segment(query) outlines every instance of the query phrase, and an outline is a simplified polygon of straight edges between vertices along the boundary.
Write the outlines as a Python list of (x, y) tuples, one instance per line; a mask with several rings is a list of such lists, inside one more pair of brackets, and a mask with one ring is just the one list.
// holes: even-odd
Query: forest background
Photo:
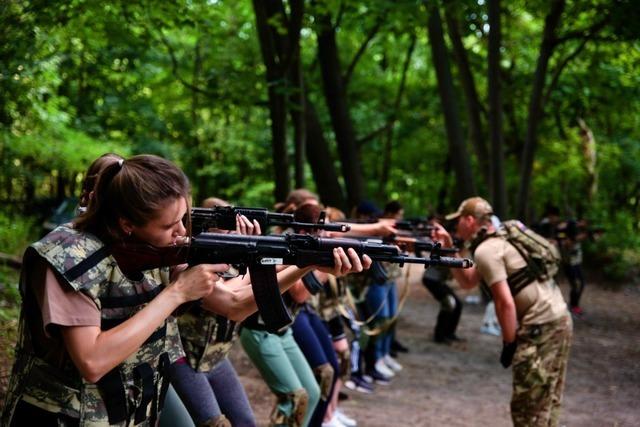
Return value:
[[(305, 0), (73, 1), (58, 2), (6, 0), (0, 7), (0, 240), (0, 320), (14, 325), (19, 304), (16, 266), (26, 245), (41, 235), (43, 222), (63, 200), (78, 195), (84, 172), (92, 160), (106, 151), (127, 155), (152, 152), (177, 162), (191, 178), (195, 203), (209, 196), (221, 197), (238, 205), (270, 207), (295, 187), (306, 186), (319, 193), (324, 203), (348, 210), (359, 202), (400, 199), (410, 217), (454, 210), (462, 198), (477, 194), (488, 198), (502, 218), (518, 217), (533, 224), (548, 204), (559, 206), (564, 217), (584, 218), (606, 230), (602, 238), (587, 245), (589, 260), (614, 284), (637, 280), (640, 261), (640, 10), (633, 0), (409, 0), (387, 1)], [(11, 342), (12, 328), (3, 328), (2, 339)]]

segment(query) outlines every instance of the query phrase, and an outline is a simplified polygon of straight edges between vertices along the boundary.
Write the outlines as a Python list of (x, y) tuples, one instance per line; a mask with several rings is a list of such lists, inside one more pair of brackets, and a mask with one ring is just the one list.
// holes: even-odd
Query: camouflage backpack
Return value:
[(500, 227), (495, 234), (488, 234), (480, 238), (472, 247), (472, 252), (485, 239), (493, 236), (502, 237), (513, 246), (524, 259), (527, 265), (526, 267), (511, 274), (507, 279), (511, 291), (514, 296), (526, 286), (536, 280), (542, 282), (552, 279), (558, 273), (561, 257), (558, 248), (548, 240), (524, 225), (523, 223), (517, 220), (508, 220), (502, 222)]
[(561, 258), (559, 251), (555, 245), (548, 240), (527, 227), (521, 222), (517, 220), (507, 220), (502, 223), (498, 233), (504, 235), (507, 241), (512, 244), (525, 260), (528, 268), (538, 281), (545, 281), (551, 279), (557, 274)]

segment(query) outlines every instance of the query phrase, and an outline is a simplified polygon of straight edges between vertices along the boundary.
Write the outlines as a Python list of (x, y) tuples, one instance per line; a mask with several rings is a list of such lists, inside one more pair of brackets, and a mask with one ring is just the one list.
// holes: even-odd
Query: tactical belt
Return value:
[(270, 330), (265, 324), (260, 322), (260, 317), (259, 313), (254, 313), (254, 314), (245, 319), (241, 326), (251, 330), (262, 331), (266, 331), (277, 335), (282, 336), (287, 332), (287, 329), (275, 332)]

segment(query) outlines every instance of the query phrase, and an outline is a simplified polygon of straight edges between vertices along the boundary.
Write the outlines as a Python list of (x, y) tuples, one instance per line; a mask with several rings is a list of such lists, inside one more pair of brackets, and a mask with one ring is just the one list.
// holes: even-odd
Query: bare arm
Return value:
[[(245, 278), (234, 279), (217, 285), (216, 290), (203, 299), (203, 308), (226, 317), (234, 321), (241, 321), (258, 310), (250, 283), (250, 278), (248, 274)], [(284, 293), (297, 281), (315, 268), (320, 271), (332, 274), (338, 277), (353, 272), (360, 272), (364, 269), (369, 268), (371, 261), (369, 257), (365, 255), (361, 261), (353, 249), (349, 249), (347, 253), (340, 248), (334, 252), (334, 267), (322, 267), (312, 266), (301, 268), (294, 266), (290, 266), (276, 273), (280, 292)]]
[[(213, 292), (203, 299), (203, 307), (208, 310), (226, 317), (231, 320), (238, 322), (243, 320), (258, 310), (250, 280), (250, 273), (243, 277), (236, 278), (223, 282), (219, 282), (214, 292)], [(312, 270), (312, 267), (300, 268), (292, 265), (277, 273), (277, 279), (280, 292), (284, 293), (298, 280), (308, 272)]]
[(502, 280), (494, 284), (490, 287), (493, 298), (495, 304), (496, 314), (502, 330), (503, 342), (510, 343), (516, 340), (517, 321), (515, 304), (508, 285), (506, 281)]
[[(463, 289), (470, 289), (476, 286), (480, 283), (481, 278), (480, 274), (475, 266), (463, 269), (459, 268), (454, 268), (450, 269), (453, 276)], [(449, 248), (453, 247), (453, 240), (450, 234), (438, 223), (433, 223), (434, 229), (432, 236), (433, 240), (441, 243), (443, 248)], [(451, 256), (460, 258), (461, 256), (460, 252), (456, 252)]]
[(213, 289), (218, 277), (216, 272), (224, 271), (229, 267), (225, 264), (210, 265), (203, 264), (182, 274), (144, 308), (123, 323), (111, 329), (104, 331), (98, 326), (64, 326), (60, 328), (66, 349), (79, 372), (88, 381), (94, 383), (111, 370), (139, 349), (145, 341), (165, 320), (180, 305), (188, 301), (198, 299), (210, 293)]
[(347, 224), (351, 227), (350, 231), (344, 233), (334, 232), (326, 232), (330, 237), (367, 236), (373, 236), (386, 237), (394, 234), (398, 231), (394, 228), (395, 220), (389, 219), (381, 219), (377, 222), (373, 223), (353, 223)]

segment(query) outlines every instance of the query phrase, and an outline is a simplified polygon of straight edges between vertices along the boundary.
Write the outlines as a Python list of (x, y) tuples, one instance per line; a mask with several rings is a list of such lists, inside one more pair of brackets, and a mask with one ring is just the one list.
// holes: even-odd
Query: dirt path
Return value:
[[(400, 320), (397, 335), (412, 351), (399, 357), (405, 369), (387, 386), (377, 386), (374, 394), (366, 395), (349, 391), (350, 398), (341, 404), (345, 412), (357, 419), (361, 427), (415, 426), (511, 426), (509, 411), (511, 372), (498, 365), (501, 338), (480, 334), (479, 329), (484, 310), (480, 305), (465, 305), (458, 334), (468, 340), (457, 346), (437, 345), (430, 340), (437, 313), (438, 305), (421, 285), (413, 284)], [(629, 286), (616, 292), (588, 286), (582, 299), (586, 317), (575, 321), (575, 336), (568, 372), (561, 425), (586, 427), (591, 426), (640, 426), (640, 289)], [(234, 348), (233, 361), (247, 389), (260, 425), (266, 425), (273, 402), (272, 396), (238, 345)]]

